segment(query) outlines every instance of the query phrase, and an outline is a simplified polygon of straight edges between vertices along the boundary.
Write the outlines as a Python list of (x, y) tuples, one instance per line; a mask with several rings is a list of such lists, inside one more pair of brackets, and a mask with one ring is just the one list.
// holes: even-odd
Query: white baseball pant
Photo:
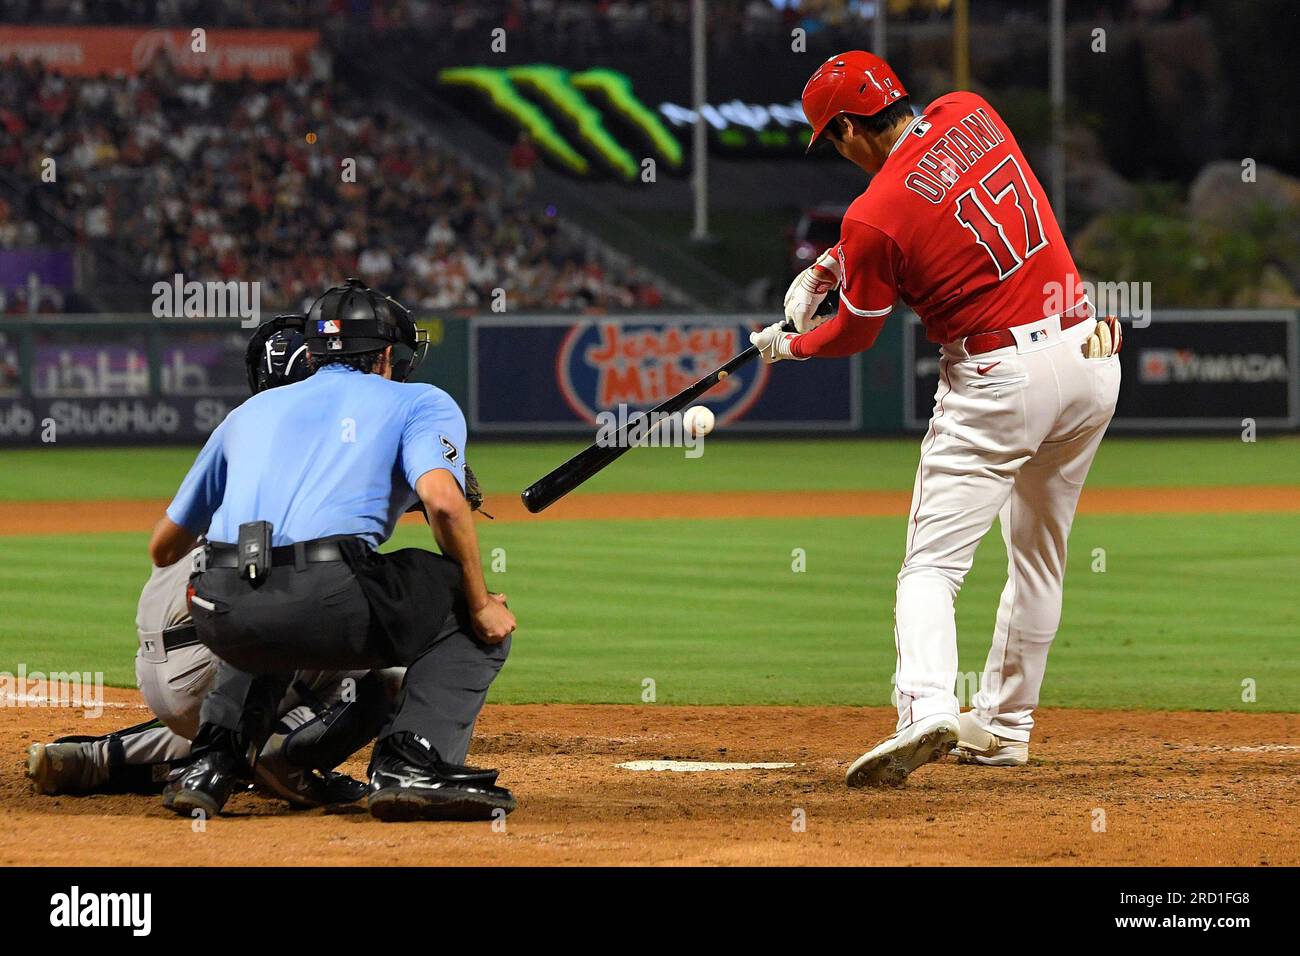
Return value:
[(972, 702), (977, 722), (1000, 738), (1028, 741), (1050, 646), (1060, 621), (1067, 540), (1084, 480), (1115, 408), (1120, 380), (1119, 358), (1085, 359), (1080, 348), (1095, 326), (1088, 320), (1062, 332), (1058, 316), (1014, 329), (1016, 345), (970, 357), (959, 342), (943, 346), (934, 410), (921, 452), (908, 523), (906, 554), (898, 579), (896, 606), (896, 698), (899, 730), (926, 716), (960, 711), (955, 689), (958, 665), (954, 602), (979, 543), (998, 517), (1008, 552), (1008, 575), (980, 688)]

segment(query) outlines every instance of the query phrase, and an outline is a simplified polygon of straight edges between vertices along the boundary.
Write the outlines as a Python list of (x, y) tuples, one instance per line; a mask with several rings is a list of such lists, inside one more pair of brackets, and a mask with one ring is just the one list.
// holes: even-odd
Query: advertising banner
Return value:
[(127, 444), (161, 442), (203, 442), (224, 416), (249, 395), (244, 365), (245, 333), (224, 327), (164, 327), (156, 322), (44, 324), (0, 331), (0, 445), (56, 441), (61, 444)]
[[(575, 176), (611, 175), (629, 182), (640, 182), (649, 157), (665, 171), (684, 175), (689, 167), (683, 156), (697, 118), (687, 91), (676, 100), (663, 100), (661, 78), (642, 83), (639, 92), (629, 74), (602, 66), (576, 70), (543, 64), (507, 66), (484, 65), (443, 68), (438, 73), (438, 87), (466, 107), (467, 114), (511, 131), (511, 139), (521, 130), (529, 133), (537, 147), (555, 166)], [(779, 101), (749, 102), (735, 97), (701, 106), (711, 150), (723, 154), (801, 157), (811, 136), (799, 101), (787, 94)]]
[[(1158, 311), (1145, 329), (1126, 326), (1121, 354), (1122, 384), (1112, 430), (1159, 431), (1241, 429), (1243, 419), (1253, 419), (1260, 428), (1293, 428), (1300, 424), (1300, 349), (1297, 332), (1297, 313), (1287, 310)], [(923, 327), (915, 315), (908, 314), (904, 345), (906, 375), (904, 379), (905, 422), (911, 429), (927, 428), (939, 379), (939, 348), (925, 339)]]
[[(34, 334), (30, 372), (31, 392), (37, 398), (141, 396), (151, 394), (150, 343), (145, 330), (41, 330)], [(248, 388), (242, 361), (246, 343), (242, 333), (179, 330), (170, 331), (157, 342), (159, 391), (164, 395), (245, 395)]]
[(227, 399), (211, 396), (180, 398), (144, 396), (140, 398), (114, 398), (0, 399), (0, 446), (47, 443), (69, 444), (129, 445), (155, 443), (203, 443), (211, 432), (242, 399)]
[[(475, 320), (471, 328), (470, 359), (471, 428), (484, 432), (586, 432), (596, 427), (601, 412), (632, 414), (652, 409), (748, 347), (748, 333), (769, 321), (769, 316), (735, 316), (722, 321), (689, 316), (573, 321), (547, 317)], [(746, 432), (848, 431), (861, 425), (857, 359), (832, 362), (785, 362), (770, 368), (755, 360), (716, 386), (700, 400), (715, 413), (719, 428)]]
[(190, 30), (134, 27), (82, 27), (0, 26), (0, 61), (16, 56), (21, 60), (37, 60), (65, 75), (89, 76), (138, 73), (148, 69), (158, 55), (165, 54), (180, 73), (190, 75), (209, 75), (218, 80), (238, 79), (246, 74), (257, 80), (281, 79), (304, 72), (307, 53), (320, 43), (317, 31), (206, 29), (201, 50), (195, 50), (196, 41)]
[(76, 279), (75, 263), (73, 253), (66, 249), (29, 248), (25, 249), (0, 250), (0, 289), (13, 290), (27, 287), (32, 275), (36, 276), (41, 286), (52, 287), (67, 291), (74, 288)]

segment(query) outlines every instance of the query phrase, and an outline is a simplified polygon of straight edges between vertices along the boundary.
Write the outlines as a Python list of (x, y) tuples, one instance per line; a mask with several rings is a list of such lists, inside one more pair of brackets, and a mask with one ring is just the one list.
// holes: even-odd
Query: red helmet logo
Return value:
[(850, 51), (830, 58), (817, 69), (807, 83), (802, 94), (802, 108), (813, 132), (808, 149), (816, 144), (830, 121), (841, 113), (869, 116), (879, 112), (908, 94), (889, 64), (880, 57), (865, 51)]

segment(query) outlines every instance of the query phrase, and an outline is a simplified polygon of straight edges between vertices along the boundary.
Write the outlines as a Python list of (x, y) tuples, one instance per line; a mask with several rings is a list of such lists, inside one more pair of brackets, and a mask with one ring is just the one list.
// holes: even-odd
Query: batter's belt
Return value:
[[(962, 344), (967, 355), (973, 356), (1013, 346), (1017, 343), (1011, 328), (995, 331), (977, 333), (966, 337)], [(1095, 317), (1095, 311), (1087, 301), (1078, 304), (1060, 317), (1060, 328), (1062, 332)]]

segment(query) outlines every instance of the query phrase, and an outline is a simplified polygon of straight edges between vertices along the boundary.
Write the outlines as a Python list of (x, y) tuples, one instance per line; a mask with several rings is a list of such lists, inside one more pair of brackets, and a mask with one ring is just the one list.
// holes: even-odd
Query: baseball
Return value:
[(686, 411), (683, 416), (683, 427), (686, 434), (693, 437), (700, 438), (707, 436), (713, 430), (715, 422), (715, 414), (706, 406), (693, 406)]

